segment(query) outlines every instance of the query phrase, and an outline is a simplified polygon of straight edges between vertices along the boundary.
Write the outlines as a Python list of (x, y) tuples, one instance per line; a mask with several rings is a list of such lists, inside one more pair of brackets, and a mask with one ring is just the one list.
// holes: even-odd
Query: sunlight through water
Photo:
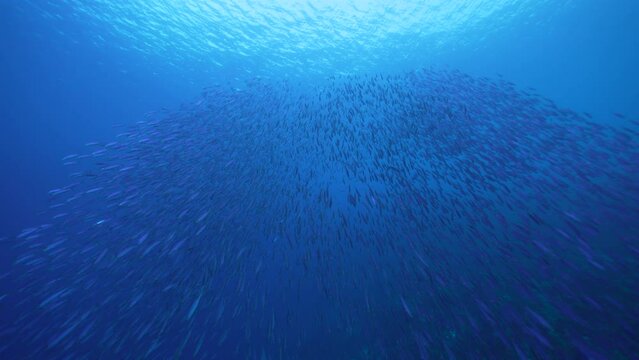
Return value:
[(57, 0), (48, 2), (36, 1), (30, 2), (44, 15), (62, 22), (72, 18), (84, 25), (91, 24), (96, 30), (92, 40), (98, 46), (109, 46), (109, 35), (127, 41), (121, 47), (164, 59), (168, 63), (177, 67), (198, 65), (207, 68), (222, 68), (228, 65), (250, 70), (253, 75), (277, 74), (286, 76), (304, 74), (349, 74), (374, 71), (381, 66), (402, 67), (426, 59), (444, 51), (480, 42), (492, 33), (508, 27), (513, 22), (543, 22), (557, 9), (567, 4), (571, 0), (550, 1), (544, 0), (436, 0), (418, 1), (352, 0), (348, 1), (334, 0), (311, 1), (303, 0), (242, 0), (238, 1), (176, 0)]

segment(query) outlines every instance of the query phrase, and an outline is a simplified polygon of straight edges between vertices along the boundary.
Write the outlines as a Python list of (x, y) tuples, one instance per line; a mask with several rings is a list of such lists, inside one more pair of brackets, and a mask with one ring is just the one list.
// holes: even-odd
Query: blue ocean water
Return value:
[(280, 358), (291, 359), (480, 358), (639, 358), (639, 244), (639, 159), (637, 143), (639, 112), (639, 3), (631, 1), (560, 0), (304, 1), (11, 0), (0, 3), (0, 308), (0, 357), (5, 358)]

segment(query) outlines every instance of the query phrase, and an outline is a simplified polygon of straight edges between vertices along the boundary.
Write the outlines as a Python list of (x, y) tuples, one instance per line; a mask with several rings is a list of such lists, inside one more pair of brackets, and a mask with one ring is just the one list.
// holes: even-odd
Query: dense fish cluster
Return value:
[(51, 221), (5, 240), (15, 254), (13, 269), (1, 278), (18, 290), (0, 295), (0, 304), (12, 321), (0, 325), (0, 354), (31, 358), (206, 359), (271, 359), (610, 358), (629, 359), (639, 355), (639, 156), (637, 123), (624, 118), (620, 127), (604, 126), (502, 80), (474, 78), (455, 71), (422, 70), (403, 74), (332, 78), (313, 86), (255, 79), (240, 89), (221, 86), (206, 89), (200, 98), (178, 110), (151, 114), (148, 119), (126, 129), (110, 144), (91, 143), (86, 154), (65, 156), (64, 162), (72, 169), (72, 184), (51, 191)]

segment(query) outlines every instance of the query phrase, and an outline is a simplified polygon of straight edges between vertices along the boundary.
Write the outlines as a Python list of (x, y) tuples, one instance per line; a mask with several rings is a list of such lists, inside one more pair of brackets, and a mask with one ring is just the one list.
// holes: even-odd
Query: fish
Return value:
[[(0, 281), (15, 284), (16, 292), (3, 291), (3, 311), (12, 321), (0, 324), (0, 334), (11, 334), (4, 351), (27, 359), (57, 353), (62, 357), (91, 357), (312, 358), (320, 348), (324, 357), (437, 358), (443, 353), (464, 358), (565, 357), (577, 353), (602, 353), (609, 357), (634, 355), (639, 331), (631, 326), (633, 294), (627, 290), (639, 286), (635, 264), (639, 190), (636, 179), (639, 148), (631, 121), (628, 131), (596, 122), (596, 116), (575, 112), (503, 79), (479, 78), (454, 70), (423, 69), (390, 74), (338, 75), (311, 84), (256, 77), (241, 86), (217, 84), (176, 108), (157, 111), (122, 128), (114, 139), (90, 143), (88, 149), (61, 160), (69, 163), (70, 183), (52, 190), (44, 221), (0, 242), (11, 256), (11, 269)], [(589, 346), (560, 339), (557, 334), (578, 334), (589, 332)]]

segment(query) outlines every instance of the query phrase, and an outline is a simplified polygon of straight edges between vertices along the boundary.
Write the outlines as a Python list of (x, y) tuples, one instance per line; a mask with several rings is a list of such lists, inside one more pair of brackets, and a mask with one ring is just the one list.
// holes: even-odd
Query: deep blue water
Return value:
[(491, 358), (639, 358), (639, 236), (639, 164), (637, 136), (639, 115), (639, 3), (630, 0), (598, 1), (471, 0), (398, 2), (369, 1), (126, 1), (112, 0), (8, 1), (0, 3), (0, 356), (4, 358)]

